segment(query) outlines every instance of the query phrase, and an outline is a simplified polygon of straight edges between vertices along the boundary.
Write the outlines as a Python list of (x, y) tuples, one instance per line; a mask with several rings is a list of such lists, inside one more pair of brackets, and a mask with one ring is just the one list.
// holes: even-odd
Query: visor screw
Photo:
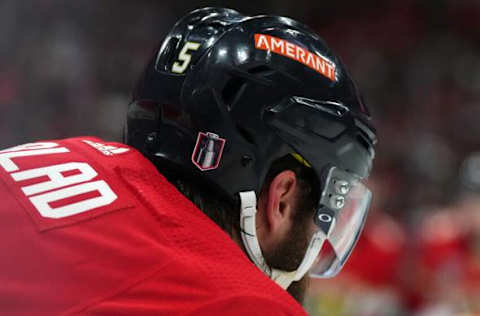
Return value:
[(350, 190), (350, 186), (348, 182), (343, 180), (337, 180), (335, 184), (335, 188), (337, 193), (342, 195), (346, 195), (349, 191)]
[(155, 132), (151, 132), (153, 133), (150, 133), (147, 137), (146, 141), (149, 143), (153, 143), (156, 137), (156, 133)]
[(336, 210), (343, 208), (345, 204), (345, 199), (343, 196), (339, 195), (333, 195), (330, 199), (330, 206), (334, 209), (338, 209)]
[(154, 149), (154, 147), (157, 135), (154, 131), (153, 133), (151, 133), (147, 136), (145, 144), (146, 148), (146, 149), (150, 151)]

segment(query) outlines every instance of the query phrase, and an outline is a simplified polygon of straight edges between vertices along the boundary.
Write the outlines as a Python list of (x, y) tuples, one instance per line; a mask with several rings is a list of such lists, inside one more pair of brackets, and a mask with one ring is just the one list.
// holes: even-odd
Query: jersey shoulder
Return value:
[[(127, 301), (134, 302), (135, 292), (152, 293), (152, 306), (175, 306), (175, 315), (197, 310), (208, 315), (234, 315), (235, 310), (227, 309), (231, 301), (253, 302), (264, 307), (258, 311), (270, 310), (274, 311), (281, 310), (275, 315), (305, 315), (303, 309), (289, 294), (270, 279), (252, 263), (231, 237), (180, 193), (163, 177), (148, 178), (148, 174), (140, 176), (132, 173), (124, 175), (133, 186), (139, 185), (140, 196), (159, 215), (158, 221), (162, 226), (162, 232), (168, 247), (164, 254), (170, 258), (169, 262), (161, 268), (161, 272), (139, 284), (137, 288), (131, 288), (130, 292), (121, 294), (117, 299), (122, 300), (124, 295), (128, 296)], [(164, 296), (169, 299), (162, 303), (160, 297)], [(161, 194), (155, 190), (159, 187), (163, 188)], [(146, 187), (141, 183), (150, 183)], [(225, 307), (227, 310), (217, 313)], [(168, 225), (162, 225), (168, 221)], [(274, 315), (266, 313), (263, 315)]]

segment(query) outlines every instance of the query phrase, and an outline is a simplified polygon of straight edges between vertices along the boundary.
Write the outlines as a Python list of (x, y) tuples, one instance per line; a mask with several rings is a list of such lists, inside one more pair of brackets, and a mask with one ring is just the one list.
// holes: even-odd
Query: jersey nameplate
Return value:
[[(37, 142), (18, 146), (0, 151), (0, 168), (7, 172), (13, 181), (19, 184), (20, 190), (42, 217), (54, 219), (64, 218), (109, 205), (118, 198), (106, 181), (99, 179), (97, 171), (86, 162), (72, 161), (55, 164), (42, 165), (42, 158), (53, 155), (69, 153), (69, 149), (52, 142)], [(33, 157), (39, 166), (34, 168), (21, 169), (21, 161)]]

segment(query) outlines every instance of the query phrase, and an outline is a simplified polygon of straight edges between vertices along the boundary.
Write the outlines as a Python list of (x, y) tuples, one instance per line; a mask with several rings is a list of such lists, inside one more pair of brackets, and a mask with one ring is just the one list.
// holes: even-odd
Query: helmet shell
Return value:
[[(317, 175), (319, 181), (328, 167), (335, 166), (362, 178), (367, 177), (371, 169), (376, 135), (370, 123), (370, 115), (354, 83), (342, 62), (327, 46), (323, 40), (305, 25), (289, 18), (274, 16), (244, 16), (234, 10), (217, 8), (206, 8), (191, 12), (176, 24), (148, 65), (134, 95), (134, 101), (130, 107), (127, 124), (127, 143), (139, 149), (163, 171), (172, 170), (208, 185), (230, 199), (235, 199), (238, 192), (253, 190), (259, 192), (272, 161), (289, 154), (297, 153), (307, 160)], [(216, 143), (218, 163), (214, 168), (202, 169), (194, 158), (202, 150), (207, 150), (208, 133), (219, 137), (210, 144)], [(183, 67), (183, 72), (174, 71), (174, 63)], [(205, 145), (199, 150), (199, 141)]]

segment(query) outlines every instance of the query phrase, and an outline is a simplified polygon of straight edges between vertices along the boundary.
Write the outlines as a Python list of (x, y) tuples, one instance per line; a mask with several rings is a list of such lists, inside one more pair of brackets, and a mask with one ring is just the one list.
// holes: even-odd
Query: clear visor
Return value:
[(367, 215), (372, 195), (369, 189), (360, 180), (346, 172), (334, 167), (330, 169), (327, 177), (320, 201), (320, 205), (316, 212), (314, 220), (318, 228), (311, 241), (309, 248), (313, 248), (311, 253), (319, 254), (309, 260), (314, 260), (309, 271), (311, 276), (315, 277), (326, 278), (335, 276), (341, 269), (345, 263), (353, 249), (359, 237)]

